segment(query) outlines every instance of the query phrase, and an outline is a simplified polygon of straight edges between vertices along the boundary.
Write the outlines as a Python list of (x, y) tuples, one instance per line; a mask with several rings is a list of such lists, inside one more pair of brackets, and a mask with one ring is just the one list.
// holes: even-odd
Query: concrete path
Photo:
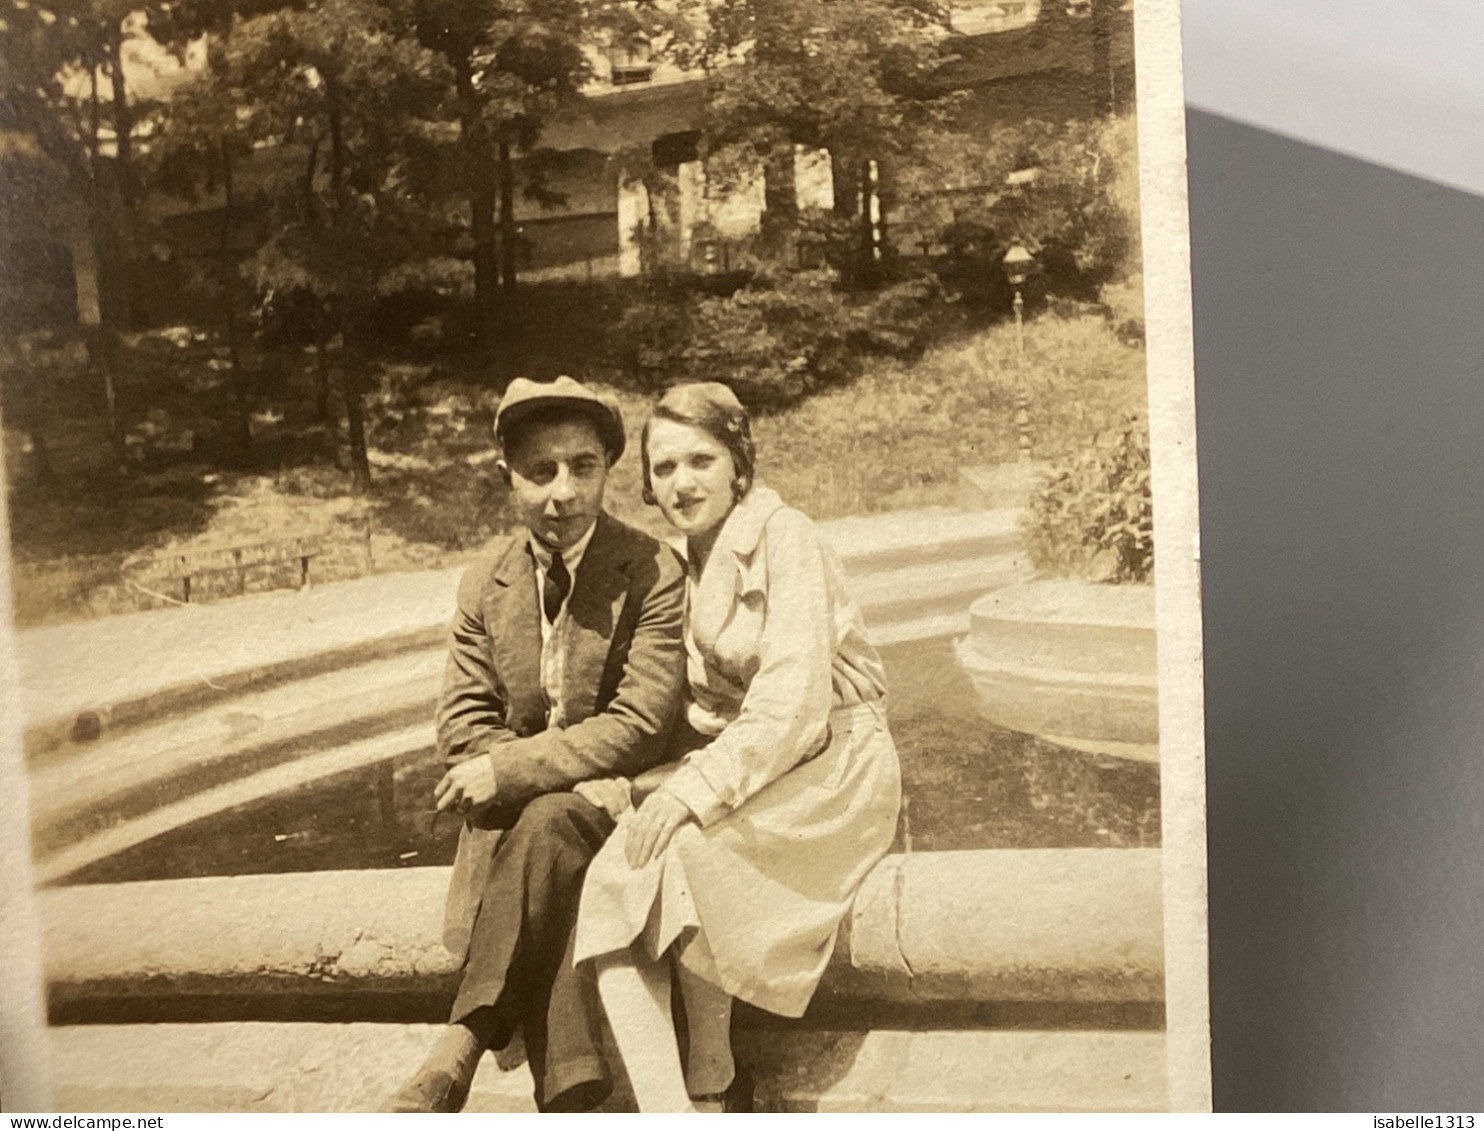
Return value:
[(238, 673), (444, 625), (451, 615), (461, 569), (411, 573), (386, 574), (316, 586), (306, 590), (265, 593), (211, 604), (184, 606), (26, 630), (19, 633), (23, 706), (28, 727), (73, 718), (83, 709), (141, 700), (174, 688), (196, 685), (209, 692), (214, 682)]
[[(1157, 1111), (1167, 1109), (1164, 1032), (757, 1030), (737, 1033), (737, 1055), (756, 1075), (760, 1111), (904, 1112), (1066, 1112)], [(421, 1061), (437, 1035), (436, 1025), (246, 1023), (77, 1026), (52, 1030), (59, 1110), (77, 1112), (372, 1112)], [(486, 1056), (471, 1091), (467, 1112), (532, 1112), (530, 1074), (524, 1066), (506, 1072)]]

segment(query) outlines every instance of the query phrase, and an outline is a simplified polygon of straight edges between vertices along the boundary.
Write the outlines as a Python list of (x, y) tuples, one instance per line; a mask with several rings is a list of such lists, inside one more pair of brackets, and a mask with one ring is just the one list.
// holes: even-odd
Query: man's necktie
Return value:
[(546, 571), (543, 598), (544, 613), (548, 623), (554, 624), (565, 600), (570, 592), (572, 584), (571, 575), (559, 553), (553, 553), (550, 565)]

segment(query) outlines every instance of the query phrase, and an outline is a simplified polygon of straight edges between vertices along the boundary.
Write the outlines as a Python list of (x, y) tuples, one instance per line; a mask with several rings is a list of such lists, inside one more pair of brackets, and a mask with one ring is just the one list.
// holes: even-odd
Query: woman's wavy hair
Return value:
[(734, 468), (733, 483), (734, 501), (740, 501), (751, 487), (755, 477), (756, 452), (751, 432), (749, 415), (730, 388), (718, 382), (693, 382), (674, 386), (664, 394), (643, 427), (640, 445), (643, 476), (643, 500), (653, 506), (656, 502), (652, 484), (648, 444), (652, 424), (656, 419), (672, 421), (700, 429), (721, 444), (730, 454)]

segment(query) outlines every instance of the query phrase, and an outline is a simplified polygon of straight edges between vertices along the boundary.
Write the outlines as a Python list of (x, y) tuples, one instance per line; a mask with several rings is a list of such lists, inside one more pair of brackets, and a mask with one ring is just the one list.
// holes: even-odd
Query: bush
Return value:
[(1024, 290), (1032, 307), (1053, 296), (1096, 302), (1102, 286), (1120, 277), (1139, 257), (1136, 141), (1131, 116), (1101, 121), (1026, 121), (985, 141), (954, 131), (928, 133), (922, 138), (923, 160), (900, 172), (900, 202), (894, 219), (898, 230), (914, 233), (924, 246), (941, 248), (934, 265), (946, 288), (975, 310), (1000, 310), (1009, 304), (1010, 294), (1003, 281), (1002, 257), (1012, 244), (1022, 243), (1037, 255), (1036, 271)]
[(677, 359), (689, 379), (726, 381), (746, 403), (763, 409), (792, 403), (820, 388), (844, 383), (858, 371), (847, 339), (852, 328), (847, 302), (826, 280), (805, 274), (785, 277), (777, 286), (750, 286), (728, 297), (702, 299), (690, 310), (688, 339)]
[(1143, 582), (1150, 579), (1153, 566), (1152, 519), (1149, 442), (1143, 422), (1130, 417), (1127, 426), (1110, 438), (1103, 438), (1069, 463), (1058, 466), (1033, 497), (1027, 522), (1027, 550), (1034, 565), (1048, 574), (1111, 582)]
[(904, 280), (871, 295), (857, 308), (851, 344), (863, 352), (914, 361), (922, 356), (947, 308), (947, 296), (940, 282), (933, 276), (922, 276)]
[(628, 308), (611, 338), (612, 352), (634, 387), (649, 394), (684, 380), (712, 380), (727, 383), (750, 408), (767, 410), (785, 407), (819, 391), (846, 384), (859, 374), (861, 358), (869, 354), (911, 358), (922, 355), (944, 303), (942, 290), (932, 279), (912, 279), (867, 295), (851, 296), (838, 291), (833, 271), (757, 275), (729, 293), (664, 294)]

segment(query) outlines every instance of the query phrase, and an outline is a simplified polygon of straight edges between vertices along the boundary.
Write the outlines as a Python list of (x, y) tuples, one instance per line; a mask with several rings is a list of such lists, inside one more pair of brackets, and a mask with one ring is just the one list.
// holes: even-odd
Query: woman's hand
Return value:
[(573, 792), (596, 807), (604, 810), (615, 822), (626, 811), (632, 807), (630, 784), (626, 778), (586, 780), (573, 787)]
[(694, 813), (680, 801), (662, 789), (648, 797), (637, 809), (629, 827), (625, 844), (625, 853), (629, 865), (636, 870), (644, 867), (652, 860), (662, 854), (677, 830), (687, 821), (694, 820)]

